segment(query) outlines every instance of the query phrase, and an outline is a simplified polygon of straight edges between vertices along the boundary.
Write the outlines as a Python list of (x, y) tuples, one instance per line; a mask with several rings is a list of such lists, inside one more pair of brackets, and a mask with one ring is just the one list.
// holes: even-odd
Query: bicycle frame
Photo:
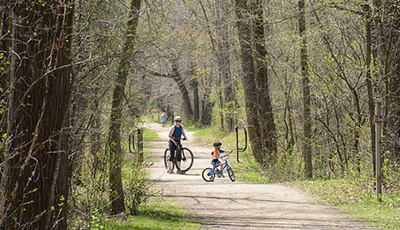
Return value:
[[(219, 166), (218, 164), (215, 164), (212, 169), (212, 172), (209, 173), (217, 174), (216, 171), (217, 168), (218, 170)], [(224, 170), (229, 166), (228, 161), (226, 161), (221, 165), (223, 166), (222, 171)]]
[(181, 156), (181, 160), (183, 161), (187, 160), (186, 159), (184, 151), (181, 151), (182, 148), (182, 144), (180, 144), (179, 143), (178, 148), (176, 152), (176, 156), (178, 156), (179, 153)]
[[(179, 171), (185, 172), (189, 170), (192, 167), (193, 163), (193, 158), (194, 160), (193, 154), (189, 148), (183, 147), (182, 143), (180, 142), (175, 150), (174, 156), (175, 156), (172, 163), (172, 171), (175, 165)], [(169, 148), (165, 150), (164, 157), (164, 163), (166, 167), (166, 169), (169, 169), (168, 163), (169, 161), (170, 163), (169, 158), (166, 157), (169, 150)], [(177, 157), (180, 156), (181, 160), (181, 166), (178, 167), (177, 162)], [(184, 140), (186, 139), (180, 138)], [(168, 153), (172, 154), (171, 152)]]

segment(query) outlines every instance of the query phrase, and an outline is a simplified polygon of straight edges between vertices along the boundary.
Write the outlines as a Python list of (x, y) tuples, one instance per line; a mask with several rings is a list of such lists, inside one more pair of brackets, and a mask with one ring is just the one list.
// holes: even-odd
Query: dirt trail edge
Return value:
[[(202, 147), (194, 145), (192, 133), (187, 131), (188, 139), (182, 145), (191, 149), (195, 157), (192, 169), (184, 175), (166, 173), (163, 161), (164, 151), (167, 147), (167, 139), (169, 128), (153, 123), (143, 125), (149, 129), (157, 132), (159, 137), (155, 140), (146, 144), (153, 156), (155, 162), (149, 169), (151, 173), (150, 179), (162, 192), (164, 196), (174, 198), (189, 209), (193, 214), (204, 222), (202, 228), (245, 229), (376, 229), (359, 222), (349, 220), (335, 208), (314, 203), (311, 199), (295, 189), (281, 184), (253, 184), (238, 182), (231, 182), (226, 173), (226, 178), (216, 178), (214, 182), (206, 183), (201, 176), (202, 169), (210, 166), (212, 147)], [(230, 161), (234, 163), (235, 157), (231, 157)]]

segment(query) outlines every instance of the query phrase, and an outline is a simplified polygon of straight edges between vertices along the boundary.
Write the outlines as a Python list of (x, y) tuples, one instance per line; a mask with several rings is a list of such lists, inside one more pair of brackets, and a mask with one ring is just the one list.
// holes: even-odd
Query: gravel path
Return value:
[(317, 204), (309, 198), (294, 188), (279, 184), (253, 184), (238, 182), (231, 182), (226, 173), (226, 178), (216, 178), (214, 182), (206, 183), (201, 176), (202, 169), (210, 166), (211, 159), (210, 152), (214, 149), (210, 147), (202, 147), (194, 144), (192, 133), (188, 132), (188, 141), (183, 142), (184, 146), (192, 150), (195, 157), (194, 165), (190, 171), (184, 175), (166, 173), (163, 161), (163, 154), (167, 144), (167, 139), (169, 127), (162, 127), (158, 124), (146, 124), (145, 127), (157, 132), (159, 138), (147, 144), (155, 162), (150, 168), (151, 174), (150, 178), (162, 192), (164, 196), (174, 198), (189, 209), (192, 213), (204, 222), (203, 229), (219, 228), (224, 229), (376, 229), (359, 222), (349, 220), (335, 208)]

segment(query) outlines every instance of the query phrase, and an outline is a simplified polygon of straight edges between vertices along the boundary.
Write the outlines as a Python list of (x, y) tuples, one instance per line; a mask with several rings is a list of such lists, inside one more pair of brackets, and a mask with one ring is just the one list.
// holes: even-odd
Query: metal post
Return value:
[(139, 128), (141, 129), (138, 129), (138, 144), (137, 142), (139, 157), (139, 162), (140, 164), (143, 163), (144, 159), (143, 158), (143, 128)]
[[(237, 157), (237, 162), (239, 162), (239, 152), (244, 152), (246, 150), (247, 146), (247, 132), (245, 128), (240, 126), (236, 126), (235, 128), (236, 134), (236, 141)], [(238, 131), (239, 129), (244, 131), (245, 137), (245, 146), (243, 148), (239, 148), (238, 137)]]
[(381, 138), (382, 124), (383, 118), (381, 114), (381, 104), (380, 102), (376, 102), (375, 111), (375, 120), (374, 118), (375, 124), (375, 129), (376, 133), (375, 144), (376, 154), (375, 152), (376, 158), (376, 191), (377, 199), (380, 203), (382, 200), (382, 193), (381, 189), (382, 179), (382, 175), (381, 168), (382, 164), (381, 159)]
[(238, 135), (238, 128), (236, 125), (235, 129), (236, 133), (236, 143), (237, 157), (237, 162), (239, 162), (239, 150)]

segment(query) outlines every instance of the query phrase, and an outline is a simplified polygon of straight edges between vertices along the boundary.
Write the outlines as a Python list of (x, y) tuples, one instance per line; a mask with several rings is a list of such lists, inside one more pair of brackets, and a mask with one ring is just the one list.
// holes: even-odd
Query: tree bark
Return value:
[(255, 72), (254, 59), (252, 49), (252, 40), (251, 35), (252, 33), (249, 26), (245, 23), (246, 18), (250, 18), (250, 15), (247, 9), (247, 0), (235, 0), (235, 9), (237, 17), (237, 21), (238, 35), (241, 48), (241, 60), (243, 72), (243, 83), (245, 94), (246, 116), (247, 116), (248, 130), (250, 142), (252, 148), (253, 154), (257, 162), (264, 166), (265, 164), (265, 160), (263, 154), (261, 133), (259, 128), (258, 117), (257, 111), (259, 106), (257, 103), (257, 97), (255, 81)]
[(133, 55), (134, 43), (139, 17), (139, 12), (141, 4), (141, 0), (132, 0), (130, 8), (130, 19), (127, 25), (127, 32), (125, 42), (123, 48), (123, 53), (120, 59), (117, 78), (114, 84), (114, 90), (112, 100), (109, 135), (108, 139), (110, 159), (110, 169), (109, 173), (110, 189), (111, 214), (117, 214), (125, 211), (124, 196), (121, 174), (123, 157), (121, 146), (121, 139), (120, 135), (122, 118), (122, 111), (123, 107), (122, 104), (124, 97), (124, 93), (130, 67), (130, 60)]
[(224, 13), (226, 13), (228, 9), (227, 8), (224, 1), (219, 0), (216, 7), (217, 19), (217, 25), (216, 29), (219, 36), (218, 49), (217, 55), (218, 59), (219, 67), (219, 71), (222, 78), (224, 97), (221, 109), (226, 107), (227, 112), (221, 116), (221, 117), (226, 119), (222, 120), (222, 129), (226, 120), (227, 129), (230, 133), (234, 131), (234, 122), (233, 113), (235, 108), (234, 100), (235, 102), (235, 97), (233, 89), (233, 84), (232, 77), (230, 69), (229, 49), (229, 45), (228, 40), (229, 38), (227, 30), (227, 25)]
[(172, 61), (172, 70), (173, 74), (171, 76), (175, 81), (176, 82), (181, 93), (182, 98), (183, 102), (186, 119), (190, 120), (193, 116), (193, 111), (191, 105), (189, 94), (185, 85), (184, 81), (179, 72), (178, 66), (177, 59), (174, 58)]
[(259, 107), (259, 119), (262, 141), (262, 148), (264, 151), (264, 156), (267, 162), (273, 163), (276, 159), (277, 146), (276, 141), (276, 130), (269, 89), (269, 76), (268, 71), (267, 54), (265, 36), (266, 38), (263, 8), (263, 0), (255, 0), (254, 12), (255, 20), (254, 24), (255, 38), (255, 49), (257, 53), (257, 59), (256, 57), (257, 67), (256, 76), (257, 92)]
[(299, 18), (299, 33), (302, 40), (300, 50), (301, 55), (300, 56), (301, 68), (302, 76), (303, 98), (303, 132), (304, 136), (303, 147), (303, 157), (305, 165), (305, 176), (308, 178), (312, 178), (312, 154), (311, 137), (312, 139), (311, 128), (312, 125), (311, 120), (311, 99), (309, 81), (307, 49), (307, 42), (305, 32), (306, 32), (305, 9), (305, 0), (298, 0)]
[(70, 58), (73, 10), (73, 1), (55, 2), (44, 1), (42, 5), (34, 1), (12, 1), (7, 6), (13, 17), (21, 20), (13, 20), (12, 61), (8, 107), (7, 126), (7, 136), (9, 137), (5, 151), (5, 158), (3, 176), (1, 180), (0, 229), (67, 229), (67, 208), (66, 201), (68, 197), (67, 179), (68, 139), (63, 128), (67, 124), (70, 99), (72, 71)]
[(365, 20), (366, 20), (365, 24), (366, 32), (366, 58), (365, 62), (366, 66), (366, 78), (368, 98), (368, 110), (370, 118), (369, 126), (370, 130), (370, 135), (371, 153), (373, 168), (373, 175), (377, 174), (376, 173), (376, 169), (375, 138), (375, 131), (374, 118), (375, 112), (373, 94), (372, 79), (371, 74), (372, 48), (372, 44), (371, 21), (371, 13), (370, 9), (369, 2), (366, 0), (363, 6), (365, 16), (366, 16)]
[(395, 161), (400, 162), (400, 46), (399, 42), (400, 38), (400, 14), (399, 3), (396, 1), (385, 1), (384, 5), (387, 16), (382, 18), (387, 22), (383, 22), (388, 26), (385, 36), (390, 38), (388, 43), (386, 55), (391, 55), (386, 58), (391, 61), (389, 63), (388, 74), (386, 98), (387, 102), (387, 122), (386, 126), (387, 132), (387, 136), (385, 142), (386, 150), (391, 152), (389, 156)]
[(194, 110), (193, 119), (194, 123), (197, 123), (199, 121), (200, 115), (200, 110), (199, 97), (199, 93), (198, 82), (196, 78), (194, 77), (193, 77), (190, 82), (191, 87), (193, 91), (193, 104)]
[[(0, 8), (0, 15), (1, 19), (0, 24), (2, 25), (0, 33), (0, 94), (0, 108), (3, 112), (0, 115), (0, 138), (6, 133), (7, 127), (7, 98), (6, 93), (9, 87), (10, 77), (10, 58), (11, 36), (11, 20), (10, 13), (9, 9), (5, 7)], [(2, 163), (4, 159), (3, 160), (4, 154), (4, 148), (0, 146), (0, 163)], [(0, 172), (0, 181), (2, 176)]]

